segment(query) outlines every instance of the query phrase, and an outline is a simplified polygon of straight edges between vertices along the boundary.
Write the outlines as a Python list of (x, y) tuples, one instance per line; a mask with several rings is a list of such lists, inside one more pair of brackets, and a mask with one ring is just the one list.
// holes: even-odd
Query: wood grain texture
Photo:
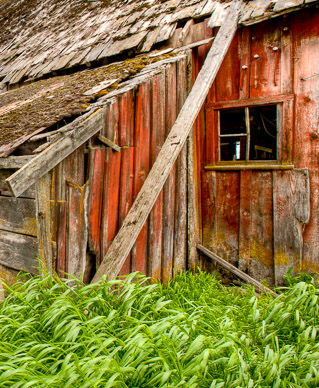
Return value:
[(51, 211), (50, 196), (51, 178), (50, 174), (46, 174), (40, 178), (40, 180), (36, 184), (36, 211), (37, 227), (38, 249), (38, 254), (40, 262), (44, 269), (48, 271), (48, 273), (52, 273), (53, 263), (52, 251), (51, 238)]
[(34, 274), (38, 273), (39, 264), (37, 259), (38, 253), (38, 248), (37, 239), (33, 237), (0, 230), (0, 264), (18, 271), (23, 271), (28, 272)]
[(56, 265), (55, 269), (61, 278), (65, 277), (65, 274), (67, 270), (66, 253), (66, 244), (67, 222), (67, 206), (66, 201), (57, 201), (57, 246), (56, 261)]
[(101, 260), (101, 243), (100, 239), (101, 235), (101, 224), (103, 197), (103, 181), (105, 165), (105, 149), (90, 149), (89, 154), (90, 165), (89, 167), (90, 171), (89, 178), (89, 236), (88, 234), (89, 242), (89, 248), (96, 256), (97, 265), (99, 265)]
[(105, 124), (105, 108), (97, 111), (86, 119), (75, 129), (50, 146), (6, 180), (14, 196), (16, 197), (20, 196), (23, 192), (36, 182), (44, 175), (50, 171), (65, 158), (103, 128)]
[[(162, 278), (163, 282), (167, 282), (171, 277), (173, 273), (174, 238), (175, 201), (176, 189), (176, 165), (174, 164), (166, 181), (163, 188), (163, 251), (162, 274)], [(166, 75), (166, 110), (165, 114), (166, 138), (176, 119), (177, 113), (177, 91), (176, 86), (177, 78), (176, 80), (177, 73), (176, 64), (173, 64), (172, 67), (167, 68)]]
[[(136, 99), (135, 110), (134, 146), (135, 153), (134, 157), (135, 161), (134, 198), (136, 198), (145, 181), (150, 169), (150, 132), (151, 112), (150, 108), (151, 98), (150, 82), (145, 82), (139, 86), (139, 87)], [(148, 238), (148, 220), (146, 220), (138, 236), (132, 255), (132, 271), (139, 271), (147, 275)]]
[(135, 201), (117, 237), (113, 242), (112, 247), (103, 261), (93, 281), (99, 280), (102, 274), (106, 273), (111, 277), (116, 276), (131, 249), (163, 186), (183, 146), (212, 84), (237, 28), (237, 23), (239, 15), (239, 3), (233, 1), (233, 5), (226, 20), (215, 39), (204, 65), (180, 113), (178, 118), (165, 142), (161, 151), (143, 187)]
[(305, 225), (309, 222), (310, 214), (310, 198), (309, 175), (308, 169), (296, 169), (290, 172), (274, 172), (274, 241), (275, 273), (275, 281), (278, 286), (284, 283), (283, 277), (292, 266), (294, 274), (298, 274), (302, 269), (302, 261), (303, 233)]
[(36, 210), (35, 201), (31, 199), (3, 197), (0, 196), (0, 229), (36, 237), (37, 235), (37, 231)]
[[(165, 119), (166, 103), (165, 96), (166, 90), (165, 75), (165, 71), (163, 71), (154, 77), (152, 83), (152, 100), (151, 123), (151, 135), (150, 139), (151, 155), (151, 166), (155, 163), (161, 148), (165, 140)], [(161, 191), (154, 205), (149, 217), (149, 246), (148, 257), (150, 269), (149, 277), (150, 276), (155, 279), (162, 280), (162, 249), (163, 227), (163, 191)]]
[(79, 186), (68, 180), (67, 193), (67, 239), (67, 273), (78, 278), (78, 279), (86, 277), (86, 272), (88, 271), (87, 264), (88, 266), (86, 254), (88, 239), (88, 196), (89, 190), (88, 181), (84, 186)]
[[(185, 271), (187, 267), (187, 202), (187, 144), (185, 144), (176, 162), (176, 184), (175, 207), (174, 244), (174, 270), (176, 273), (180, 271)], [(187, 77), (187, 60), (186, 58), (177, 63), (177, 112), (179, 112), (183, 105), (187, 97), (188, 82)]]

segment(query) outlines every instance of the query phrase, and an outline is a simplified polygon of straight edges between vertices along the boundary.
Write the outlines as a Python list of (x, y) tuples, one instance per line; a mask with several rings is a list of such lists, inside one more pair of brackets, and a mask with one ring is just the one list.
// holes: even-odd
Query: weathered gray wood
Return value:
[[(0, 194), (3, 196), (7, 196), (12, 197), (12, 193), (11, 193), (7, 184), (5, 180), (11, 176), (16, 170), (14, 169), (3, 169), (1, 170), (0, 171)], [(35, 191), (34, 186), (32, 186), (24, 192), (23, 195), (24, 198), (28, 198), (35, 199)]]
[(98, 138), (102, 143), (111, 148), (115, 151), (119, 152), (121, 149), (121, 147), (120, 147), (112, 141), (109, 139), (101, 135), (98, 135)]
[(293, 268), (293, 274), (298, 274), (302, 270), (301, 266), (303, 242), (303, 234), (304, 226), (309, 222), (310, 216), (310, 198), (309, 175), (308, 169), (296, 169), (292, 171), (282, 172), (274, 172), (273, 177), (274, 193), (273, 197), (274, 207), (274, 250), (275, 272), (275, 284), (278, 286), (284, 284), (284, 276), (291, 267)]
[(36, 211), (37, 227), (38, 249), (38, 254), (41, 264), (48, 272), (52, 274), (52, 268), (53, 264), (52, 259), (51, 232), (51, 217), (50, 194), (50, 187), (51, 179), (49, 174), (42, 176), (36, 184)]
[(113, 241), (108, 252), (96, 274), (93, 281), (98, 281), (103, 274), (107, 274), (111, 278), (115, 277), (121, 268), (149, 214), (183, 146), (192, 128), (194, 122), (199, 112), (219, 69), (230, 44), (236, 31), (241, 2), (234, 1), (224, 24), (220, 29), (209, 52), (205, 62), (184, 105), (155, 162), (144, 184), (124, 222), (118, 234)]
[(36, 215), (35, 205), (35, 201), (32, 199), (4, 197), (0, 196), (0, 229), (36, 237), (37, 236)]
[(14, 197), (18, 197), (29, 187), (40, 179), (44, 175), (51, 170), (65, 158), (84, 143), (91, 137), (103, 128), (105, 124), (104, 119), (105, 108), (97, 111), (90, 116), (76, 128), (55, 143), (54, 143), (33, 159), (26, 165), (19, 170), (6, 180)]
[(8, 267), (19, 271), (23, 271), (35, 274), (35, 273), (39, 273), (37, 269), (39, 266), (37, 259), (37, 239), (33, 237), (0, 230), (0, 263)]
[(12, 156), (10, 157), (2, 158), (1, 156), (0, 161), (0, 169), (14, 169), (23, 167), (26, 164), (31, 161), (34, 157), (35, 156)]
[(111, 79), (104, 81), (100, 83), (94, 87), (90, 89), (84, 93), (82, 94), (88, 96), (96, 94), (101, 91), (106, 89), (106, 88), (110, 86), (118, 81), (118, 78), (114, 79)]
[(270, 289), (264, 286), (259, 282), (240, 270), (231, 264), (203, 246), (199, 244), (197, 247), (200, 251), (210, 258), (217, 262), (218, 264), (222, 266), (236, 275), (240, 278), (252, 285), (260, 292), (266, 292), (272, 294), (273, 296), (277, 296), (277, 294)]

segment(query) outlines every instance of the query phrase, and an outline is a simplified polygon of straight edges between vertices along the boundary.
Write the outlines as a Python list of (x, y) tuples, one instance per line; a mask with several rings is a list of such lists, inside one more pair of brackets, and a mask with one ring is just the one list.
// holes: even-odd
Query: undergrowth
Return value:
[(251, 288), (225, 288), (215, 276), (201, 272), (178, 274), (168, 285), (150, 284), (147, 278), (135, 273), (122, 280), (104, 281), (87, 286), (74, 279), (63, 281), (49, 276), (16, 282), (12, 287), (6, 286), (7, 297), (0, 307), (0, 387), (170, 387), (319, 387), (319, 345), (317, 341), (318, 317), (318, 290), (313, 282), (299, 282), (290, 286), (276, 298), (266, 295), (256, 296)]

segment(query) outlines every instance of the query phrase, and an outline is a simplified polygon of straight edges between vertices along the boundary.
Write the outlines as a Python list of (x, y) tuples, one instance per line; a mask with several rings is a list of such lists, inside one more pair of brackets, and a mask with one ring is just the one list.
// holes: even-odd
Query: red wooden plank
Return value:
[(249, 98), (250, 90), (250, 83), (251, 61), (250, 57), (251, 43), (251, 27), (243, 27), (241, 31), (241, 37), (239, 38), (240, 50), (240, 61), (239, 92), (239, 98)]
[(234, 100), (239, 98), (239, 91), (240, 69), (239, 43), (240, 39), (240, 31), (238, 30), (235, 35), (230, 46), (218, 73), (215, 81), (216, 87), (216, 99), (220, 101), (225, 101)]
[(319, 143), (318, 130), (319, 94), (318, 59), (319, 45), (319, 13), (314, 11), (313, 7), (302, 11), (298, 19), (294, 16), (292, 31), (295, 43), (293, 55), (294, 61), (294, 92), (296, 93), (295, 114), (294, 153), (294, 160), (295, 166), (301, 168), (308, 167), (310, 172), (310, 186), (311, 216), (309, 224), (305, 226), (304, 234), (302, 270), (308, 272), (319, 272), (319, 241), (318, 237), (319, 223), (319, 194), (319, 172), (318, 161)]
[(102, 213), (103, 193), (103, 182), (105, 162), (106, 149), (90, 149), (90, 159), (92, 163), (92, 166), (90, 166), (90, 174), (89, 181), (90, 187), (90, 196), (89, 200), (90, 204), (89, 225), (89, 246), (91, 251), (95, 253), (96, 257), (96, 264), (99, 265), (101, 261), (101, 251), (100, 253), (101, 244), (100, 240), (101, 234), (101, 217)]
[[(202, 237), (203, 245), (209, 249), (217, 252), (216, 235), (216, 226), (217, 228), (216, 219), (216, 172), (203, 171), (202, 176), (202, 230)], [(202, 266), (209, 272), (215, 267), (204, 261)]]
[[(135, 153), (135, 170), (134, 193), (134, 199), (135, 199), (143, 184), (146, 178), (150, 168), (150, 106), (150, 83), (148, 82), (140, 85), (136, 99), (135, 118), (135, 131), (134, 135)], [(132, 266), (132, 270), (140, 271), (146, 274), (147, 270), (147, 257), (148, 251), (147, 242), (148, 238), (147, 234), (148, 228), (148, 219), (142, 228), (135, 245), (133, 249)]]
[(103, 257), (104, 257), (110, 245), (118, 230), (119, 206), (120, 177), (121, 157), (121, 153), (112, 151), (109, 147), (106, 151), (106, 156), (104, 178), (103, 203), (102, 210), (101, 241), (101, 252)]
[[(163, 217), (163, 272), (162, 274), (164, 282), (167, 282), (172, 275), (173, 267), (174, 229), (175, 201), (176, 164), (174, 166), (164, 186), (163, 191), (164, 212)], [(167, 100), (166, 109), (166, 136), (168, 135), (176, 119), (177, 102), (176, 89), (177, 75), (176, 64), (173, 64), (166, 69), (166, 102)]]
[(238, 261), (238, 253), (239, 247), (238, 243), (239, 239), (239, 193), (240, 185), (238, 172), (216, 172), (216, 209), (218, 209), (216, 216), (216, 229), (214, 238), (215, 250), (218, 255), (228, 261), (237, 267)]
[(250, 268), (250, 249), (251, 227), (251, 189), (252, 171), (240, 171), (240, 210), (239, 217), (240, 215), (239, 236), (239, 259), (238, 268), (244, 272), (249, 274)]
[(266, 280), (268, 285), (274, 285), (274, 261), (273, 238), (273, 187), (272, 172), (253, 171), (251, 177), (251, 222), (250, 229), (251, 233), (250, 240), (250, 268), (249, 275), (260, 281)]
[(134, 140), (134, 134), (131, 126), (126, 126), (125, 123), (134, 123), (134, 91), (129, 91), (119, 97), (119, 108), (118, 108), (120, 116), (119, 118), (120, 122), (120, 126), (118, 138), (119, 146), (124, 146), (126, 147), (133, 146)]
[(252, 26), (251, 63), (250, 97), (255, 97), (259, 96), (280, 94), (281, 90), (281, 18), (275, 18), (264, 23), (260, 23), (256, 25)]
[[(154, 163), (165, 140), (165, 71), (162, 71), (161, 74), (157, 75), (153, 78), (152, 93), (151, 132), (150, 145), (151, 151), (151, 166)], [(148, 275), (153, 278), (161, 280), (162, 264), (162, 255), (163, 211), (163, 191), (161, 191), (149, 217), (149, 239), (148, 243), (149, 247), (149, 256), (150, 272)]]
[(307, 169), (296, 169), (291, 171), (279, 171), (273, 172), (274, 180), (274, 247), (275, 269), (275, 282), (278, 286), (284, 284), (283, 277), (292, 266), (294, 274), (298, 274), (302, 269), (302, 264), (303, 232), (305, 225), (309, 222), (310, 210), (309, 185), (309, 174)]

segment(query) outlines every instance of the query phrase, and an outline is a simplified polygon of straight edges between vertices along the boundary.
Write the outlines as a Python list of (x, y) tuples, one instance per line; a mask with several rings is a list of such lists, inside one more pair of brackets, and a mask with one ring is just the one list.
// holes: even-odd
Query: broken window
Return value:
[(267, 105), (263, 106), (257, 106), (232, 109), (226, 109), (218, 110), (218, 157), (219, 161), (241, 161), (277, 160), (277, 105)]

